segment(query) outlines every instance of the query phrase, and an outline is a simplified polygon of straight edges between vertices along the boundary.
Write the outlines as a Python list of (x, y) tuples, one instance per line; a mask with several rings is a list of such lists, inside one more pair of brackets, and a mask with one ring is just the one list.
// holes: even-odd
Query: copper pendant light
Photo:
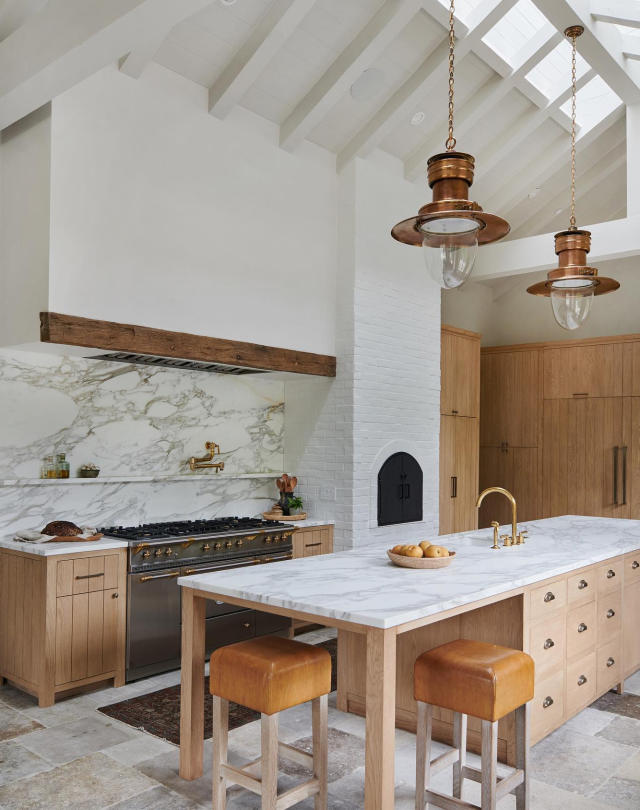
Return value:
[(433, 200), (420, 208), (418, 215), (400, 222), (393, 227), (391, 235), (400, 242), (423, 247), (427, 268), (440, 286), (447, 288), (459, 287), (469, 276), (473, 268), (477, 246), (499, 240), (509, 232), (510, 226), (505, 220), (493, 214), (485, 213), (477, 203), (469, 200), (469, 188), (473, 182), (475, 161), (472, 155), (455, 150), (456, 142), (454, 135), (454, 52), (455, 44), (454, 21), (454, 0), (450, 1), (449, 20), (449, 120), (448, 137), (445, 144), (446, 151), (432, 156), (427, 163), (428, 183), (433, 192)]
[(571, 183), (570, 224), (568, 230), (555, 234), (555, 251), (558, 257), (558, 267), (547, 274), (547, 280), (533, 285), (526, 290), (529, 294), (550, 297), (555, 319), (561, 327), (571, 330), (578, 328), (587, 319), (594, 296), (605, 294), (618, 289), (620, 285), (616, 280), (598, 276), (598, 270), (587, 265), (587, 258), (591, 245), (591, 232), (577, 229), (575, 210), (575, 191), (576, 123), (576, 39), (585, 31), (581, 25), (575, 25), (566, 29), (564, 34), (572, 43), (572, 120), (571, 143)]

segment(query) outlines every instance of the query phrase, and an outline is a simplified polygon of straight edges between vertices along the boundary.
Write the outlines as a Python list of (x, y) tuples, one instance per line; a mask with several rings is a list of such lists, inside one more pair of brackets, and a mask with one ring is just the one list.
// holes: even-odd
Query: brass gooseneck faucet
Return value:
[[(518, 534), (517, 521), (517, 507), (515, 498), (509, 491), (501, 487), (489, 487), (482, 491), (477, 499), (476, 508), (479, 508), (487, 494), (495, 493), (502, 494), (510, 501), (512, 508), (512, 535), (502, 535), (505, 547), (516, 545), (524, 544), (526, 535), (528, 534), (527, 529)], [(494, 543), (491, 549), (499, 549), (498, 538), (498, 530), (499, 524), (493, 520), (491, 524), (494, 530)]]

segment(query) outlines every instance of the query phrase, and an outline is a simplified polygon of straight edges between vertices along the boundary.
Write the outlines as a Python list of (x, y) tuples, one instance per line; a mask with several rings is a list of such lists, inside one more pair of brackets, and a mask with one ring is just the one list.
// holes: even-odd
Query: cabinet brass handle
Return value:
[(578, 679), (577, 681), (577, 685), (580, 686), (586, 684), (588, 679), (585, 675), (581, 675)]
[(627, 448), (628, 447), (624, 446), (621, 448), (622, 452), (622, 505), (627, 505)]
[(315, 543), (311, 543), (305, 544), (305, 548), (309, 548), (321, 546), (322, 544), (321, 542), (317, 542)]
[(458, 410), (454, 409), (451, 410), (452, 414), (456, 415), (460, 412)]
[(544, 599), (544, 603), (548, 603), (552, 601), (556, 598), (554, 593), (550, 591), (545, 594)]
[(74, 578), (77, 580), (81, 580), (95, 578), (103, 577), (104, 573), (102, 571), (101, 573), (97, 573), (84, 575), (78, 575)]
[(572, 395), (575, 397), (587, 397), (589, 396), (588, 392), (574, 392)]
[(615, 664), (615, 660), (613, 657), (609, 657), (607, 660), (606, 665), (609, 669), (611, 667)]
[(112, 599), (115, 599), (119, 598), (119, 594), (117, 593), (113, 593), (112, 595)]
[(616, 572), (614, 570), (610, 569), (607, 572), (607, 578), (610, 579), (615, 577), (616, 576)]
[(619, 447), (615, 446), (613, 449), (613, 504), (618, 505), (618, 474), (619, 460), (618, 462), (619, 454)]
[(607, 618), (611, 618), (615, 616), (615, 610), (611, 609), (609, 609), (606, 614)]
[(555, 642), (550, 638), (548, 638), (544, 643), (544, 650), (549, 649), (555, 646)]
[(544, 700), (542, 704), (543, 708), (545, 709), (550, 707), (554, 702), (553, 698), (551, 696), (547, 696)]
[(588, 626), (584, 623), (580, 623), (577, 629), (578, 633), (582, 633), (586, 631), (588, 628)]
[(635, 570), (639, 567), (640, 567), (640, 563), (636, 560), (635, 559), (632, 563), (632, 569)]
[(583, 579), (582, 578), (578, 584), (578, 589), (582, 590), (583, 589), (588, 587), (588, 582), (585, 580)]

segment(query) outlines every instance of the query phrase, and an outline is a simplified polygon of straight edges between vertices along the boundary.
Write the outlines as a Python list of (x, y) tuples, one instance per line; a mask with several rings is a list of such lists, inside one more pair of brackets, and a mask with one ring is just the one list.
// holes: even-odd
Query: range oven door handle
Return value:
[(180, 576), (180, 571), (157, 575), (145, 575), (140, 577), (139, 582), (145, 582), (153, 580), (159, 580), (163, 579), (176, 578)]

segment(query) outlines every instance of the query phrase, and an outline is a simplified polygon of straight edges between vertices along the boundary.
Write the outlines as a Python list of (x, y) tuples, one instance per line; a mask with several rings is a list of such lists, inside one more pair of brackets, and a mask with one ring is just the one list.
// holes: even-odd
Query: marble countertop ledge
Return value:
[(394, 539), (348, 551), (236, 570), (179, 578), (179, 585), (215, 594), (367, 626), (387, 629), (506, 593), (630, 552), (640, 549), (640, 521), (576, 516), (564, 516), (518, 524), (530, 532), (525, 545), (491, 550), (492, 530), (488, 529), (433, 538), (456, 553), (456, 559), (445, 569), (406, 569), (392, 565), (386, 555), (386, 549), (405, 540), (400, 525)]
[(105, 538), (95, 541), (81, 542), (57, 542), (35, 543), (26, 541), (22, 542), (6, 537), (0, 539), (0, 548), (12, 550), (43, 557), (85, 553), (89, 551), (104, 551), (128, 547), (127, 541)]
[(223, 473), (189, 474), (127, 476), (100, 476), (93, 478), (72, 477), (65, 479), (23, 479), (19, 478), (13, 479), (0, 479), (0, 487), (63, 486), (80, 484), (84, 485), (133, 483), (174, 482), (200, 481), (208, 479), (212, 481), (247, 479), (275, 479), (281, 476), (281, 472), (258, 472), (250, 473), (227, 474)]

